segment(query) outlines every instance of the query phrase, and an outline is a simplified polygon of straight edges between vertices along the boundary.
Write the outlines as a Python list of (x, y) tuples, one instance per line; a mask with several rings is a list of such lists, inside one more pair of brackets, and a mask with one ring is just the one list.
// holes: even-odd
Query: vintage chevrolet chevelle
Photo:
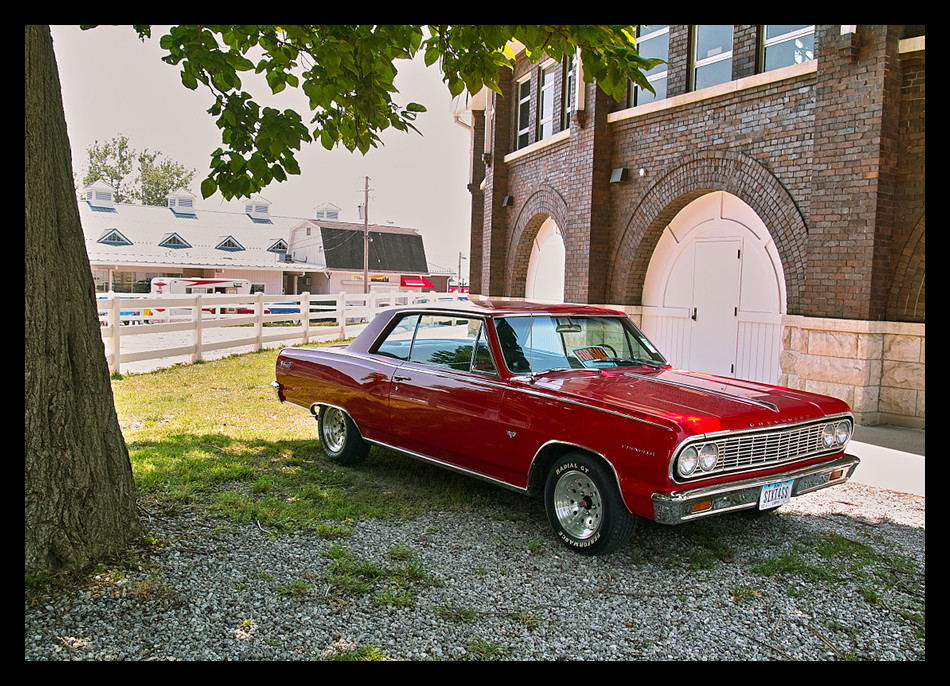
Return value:
[(371, 443), (395, 448), (412, 456), (523, 492), (543, 495), (546, 511), (557, 536), (578, 553), (594, 555), (613, 551), (633, 534), (638, 516), (671, 525), (710, 515), (740, 510), (769, 511), (787, 502), (792, 497), (847, 481), (860, 461), (844, 452), (854, 425), (849, 407), (838, 399), (796, 390), (673, 369), (624, 313), (588, 306), (489, 301), (397, 308), (378, 315), (348, 347), (286, 348), (277, 356), (275, 386), (279, 400), (306, 408), (315, 415), (324, 452), (340, 464), (355, 464), (366, 458)]

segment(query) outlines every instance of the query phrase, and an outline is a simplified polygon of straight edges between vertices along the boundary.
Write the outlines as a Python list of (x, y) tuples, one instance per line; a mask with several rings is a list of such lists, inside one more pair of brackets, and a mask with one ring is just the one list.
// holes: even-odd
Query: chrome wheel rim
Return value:
[(558, 521), (565, 533), (579, 540), (590, 538), (597, 532), (601, 525), (604, 511), (601, 493), (592, 479), (582, 471), (571, 470), (561, 474), (554, 487), (552, 504)]
[(343, 448), (346, 438), (346, 430), (345, 417), (342, 411), (335, 408), (325, 408), (322, 424), (322, 436), (327, 449), (333, 452), (339, 452)]

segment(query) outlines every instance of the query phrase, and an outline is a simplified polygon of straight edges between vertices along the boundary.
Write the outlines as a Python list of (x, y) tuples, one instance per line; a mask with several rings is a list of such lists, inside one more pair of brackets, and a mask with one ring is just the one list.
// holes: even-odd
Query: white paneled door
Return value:
[(724, 192), (713, 192), (695, 200), (677, 214), (664, 231), (653, 254), (644, 282), (642, 316), (643, 330), (675, 366), (696, 371), (777, 384), (781, 347), (781, 317), (785, 310), (785, 287), (781, 260), (767, 228), (751, 208), (737, 197)]
[(741, 239), (696, 240), (691, 319), (690, 366), (694, 370), (731, 377), (735, 372), (738, 319)]

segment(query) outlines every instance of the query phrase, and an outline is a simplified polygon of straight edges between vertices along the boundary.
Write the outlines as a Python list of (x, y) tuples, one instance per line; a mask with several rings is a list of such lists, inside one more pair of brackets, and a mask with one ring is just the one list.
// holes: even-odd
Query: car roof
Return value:
[(498, 299), (479, 299), (460, 302), (435, 302), (397, 308), (401, 310), (433, 310), (457, 312), (461, 311), (470, 312), (491, 316), (526, 314), (550, 314), (559, 316), (574, 315), (623, 315), (623, 313), (615, 310), (595, 306), (580, 304), (554, 303), (544, 303)]

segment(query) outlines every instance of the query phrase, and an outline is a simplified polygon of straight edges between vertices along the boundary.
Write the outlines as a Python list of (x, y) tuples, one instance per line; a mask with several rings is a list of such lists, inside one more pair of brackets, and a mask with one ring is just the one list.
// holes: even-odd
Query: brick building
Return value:
[(924, 27), (887, 25), (743, 26), (673, 25), (641, 27), (640, 52), (667, 60), (649, 74), (657, 95), (630, 87), (626, 102), (617, 102), (583, 80), (580, 59), (531, 63), (521, 52), (512, 72), (503, 71), (503, 95), (482, 91), (468, 105), (473, 134), (471, 292), (483, 295), (606, 304), (627, 310), (676, 366), (824, 392), (847, 400), (861, 423), (924, 427)]

